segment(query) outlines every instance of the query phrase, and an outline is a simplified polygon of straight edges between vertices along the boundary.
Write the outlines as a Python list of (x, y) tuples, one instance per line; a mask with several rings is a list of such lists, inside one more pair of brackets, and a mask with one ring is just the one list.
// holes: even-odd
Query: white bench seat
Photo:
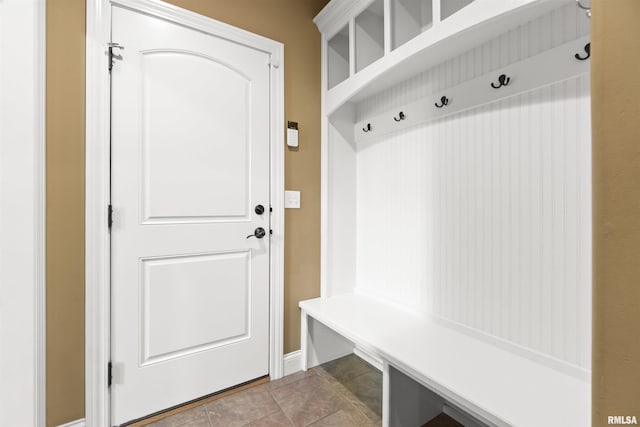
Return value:
[[(571, 375), (442, 324), (429, 318), (416, 315), (379, 300), (360, 295), (349, 294), (341, 296), (309, 300), (300, 302), (303, 319), (302, 343), (303, 351), (303, 364), (314, 364), (312, 354), (321, 350), (313, 347), (323, 345), (320, 339), (315, 339), (308, 322), (315, 320), (366, 351), (429, 389), (487, 425), (534, 427), (566, 427), (590, 425), (590, 382)], [(389, 396), (382, 396), (388, 402)]]

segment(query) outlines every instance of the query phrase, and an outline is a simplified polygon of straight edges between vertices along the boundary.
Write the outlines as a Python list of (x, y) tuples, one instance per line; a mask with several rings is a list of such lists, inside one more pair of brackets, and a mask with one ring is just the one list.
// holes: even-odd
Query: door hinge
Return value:
[(108, 364), (108, 370), (107, 374), (108, 386), (110, 387), (112, 384), (113, 370), (112, 363), (111, 360)]
[(123, 50), (125, 46), (122, 46), (117, 43), (110, 42), (109, 44), (108, 42), (108, 68), (109, 72), (111, 72), (115, 63), (115, 60), (122, 60), (122, 55), (119, 55), (114, 53), (114, 49), (118, 49)]
[(111, 204), (109, 204), (108, 207), (108, 227), (109, 231), (111, 230), (113, 223), (113, 208)]

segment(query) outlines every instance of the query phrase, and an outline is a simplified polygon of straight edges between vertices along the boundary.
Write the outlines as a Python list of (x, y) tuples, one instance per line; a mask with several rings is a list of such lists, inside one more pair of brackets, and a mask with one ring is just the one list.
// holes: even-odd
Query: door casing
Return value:
[(111, 32), (111, 7), (123, 7), (231, 40), (269, 53), (271, 57), (270, 98), (270, 194), (272, 210), (271, 224), (272, 228), (270, 270), (270, 356), (269, 367), (272, 380), (283, 376), (284, 243), (284, 48), (283, 44), (157, 0), (87, 0), (86, 61), (86, 119), (85, 272), (85, 424), (97, 427), (110, 427), (110, 406), (107, 370), (110, 354), (110, 239), (107, 224), (110, 189), (109, 146), (110, 116), (110, 91), (107, 50)]

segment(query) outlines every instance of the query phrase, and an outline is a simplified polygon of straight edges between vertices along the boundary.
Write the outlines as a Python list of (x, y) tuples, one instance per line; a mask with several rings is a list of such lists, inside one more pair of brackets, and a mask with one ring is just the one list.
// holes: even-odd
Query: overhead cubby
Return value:
[(456, 13), (473, 2), (473, 0), (442, 0), (440, 3), (440, 20), (444, 20)]
[(349, 77), (349, 28), (347, 24), (335, 35), (328, 41), (327, 57), (328, 69), (328, 89), (330, 89)]
[(376, 0), (371, 5), (355, 18), (355, 40), (356, 72), (358, 72), (375, 61), (383, 57), (384, 53), (384, 4), (383, 0)]
[(392, 49), (397, 48), (426, 30), (432, 27), (433, 23), (433, 0), (392, 0)]

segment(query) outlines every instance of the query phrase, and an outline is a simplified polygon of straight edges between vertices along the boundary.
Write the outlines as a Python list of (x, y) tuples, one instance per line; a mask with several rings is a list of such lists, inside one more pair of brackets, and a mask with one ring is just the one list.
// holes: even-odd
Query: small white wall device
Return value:
[(298, 147), (299, 145), (298, 132), (298, 123), (296, 122), (288, 121), (287, 132), (287, 145), (290, 147)]

